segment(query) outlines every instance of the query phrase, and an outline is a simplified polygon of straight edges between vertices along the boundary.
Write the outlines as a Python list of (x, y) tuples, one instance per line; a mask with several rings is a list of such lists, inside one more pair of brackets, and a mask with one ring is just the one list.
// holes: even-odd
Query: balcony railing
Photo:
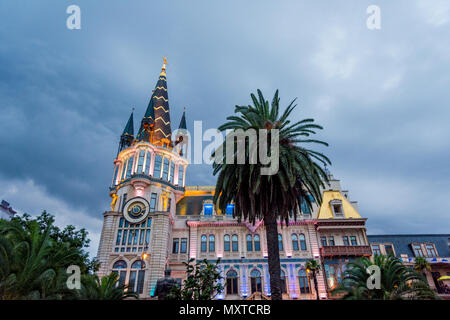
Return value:
[(372, 255), (371, 247), (367, 245), (347, 246), (342, 245), (340, 246), (324, 246), (320, 248), (322, 257), (323, 256), (368, 256)]

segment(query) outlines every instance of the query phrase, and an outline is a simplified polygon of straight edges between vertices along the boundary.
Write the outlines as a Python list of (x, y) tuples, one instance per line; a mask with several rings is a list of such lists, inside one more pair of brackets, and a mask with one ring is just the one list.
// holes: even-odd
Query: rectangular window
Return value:
[(178, 238), (174, 238), (173, 241), (173, 248), (172, 253), (174, 254), (178, 254), (179, 248), (179, 240)]
[(394, 253), (392, 245), (386, 245), (384, 246), (386, 254), (387, 255), (394, 255)]
[(166, 201), (168, 201), (167, 204), (167, 210), (165, 211), (170, 212), (171, 206), (171, 198), (170, 198)]
[(335, 237), (331, 236), (329, 238), (329, 244), (330, 246), (334, 246), (335, 245), (334, 238)]
[(168, 158), (164, 158), (163, 161), (163, 168), (162, 179), (164, 180), (168, 180), (169, 166), (169, 160)]
[(340, 204), (334, 204), (333, 206), (334, 212), (336, 216), (342, 216), (343, 214), (342, 209), (342, 205)]
[(128, 230), (124, 230), (122, 241), (122, 245), (125, 245), (126, 243), (126, 241)]
[(184, 168), (181, 164), (179, 167), (178, 176), (178, 185), (182, 187), (183, 186), (183, 182)]
[(147, 229), (146, 232), (145, 243), (148, 245), (150, 242), (150, 229)]
[(157, 195), (156, 193), (152, 193), (151, 195), (150, 206), (150, 212), (154, 212), (156, 209)]
[(349, 241), (348, 236), (343, 236), (343, 243), (346, 247), (347, 246), (349, 245)]
[(129, 178), (131, 176), (132, 172), (134, 158), (133, 156), (129, 158), (129, 160), (127, 170), (126, 178)]
[(373, 255), (381, 255), (380, 246), (378, 244), (374, 244), (373, 246), (372, 244), (372, 249)]
[(144, 230), (141, 230), (140, 233), (139, 244), (141, 245), (143, 244), (144, 236)]
[(352, 246), (356, 246), (357, 244), (357, 240), (355, 236), (351, 236), (350, 238), (351, 244)]
[(180, 253), (186, 253), (187, 251), (187, 238), (181, 238), (181, 242)]
[(175, 165), (173, 161), (172, 160), (170, 167), (170, 176), (169, 176), (170, 178), (169, 179), (170, 183), (174, 184), (173, 183), (174, 179), (174, 175)]
[(144, 162), (145, 154), (145, 150), (141, 150), (139, 154), (138, 165), (137, 169), (137, 173), (143, 173), (144, 171)]
[(131, 229), (128, 234), (128, 240), (127, 244), (130, 245), (132, 244), (133, 232)]
[(160, 178), (161, 176), (161, 169), (162, 159), (161, 155), (156, 155), (155, 158), (154, 171), (153, 176), (156, 178)]
[(413, 247), (413, 249), (415, 256), (418, 256), (423, 257), (424, 255), (422, 251), (421, 246), (419, 244), (415, 244), (411, 247)]
[(322, 246), (327, 246), (327, 241), (326, 237), (321, 237), (321, 242)]
[(147, 175), (151, 175), (150, 174), (151, 158), (152, 156), (150, 151), (147, 151), (145, 163), (145, 172)]
[(118, 230), (116, 242), (116, 245), (120, 245), (121, 236), (122, 234), (122, 230)]
[(234, 209), (234, 204), (228, 204), (226, 208), (226, 215), (233, 215)]
[(437, 257), (437, 254), (433, 245), (431, 244), (426, 244), (425, 246), (427, 253), (428, 257)]
[(133, 245), (137, 245), (138, 240), (138, 236), (139, 230), (134, 230), (134, 232)]

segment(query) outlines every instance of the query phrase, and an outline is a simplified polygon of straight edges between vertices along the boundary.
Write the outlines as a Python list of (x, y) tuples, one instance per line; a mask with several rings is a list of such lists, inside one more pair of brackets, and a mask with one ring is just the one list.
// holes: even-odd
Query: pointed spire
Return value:
[(120, 138), (119, 148), (118, 153), (129, 146), (130, 146), (134, 139), (134, 122), (133, 118), (134, 108), (133, 108), (129, 118), (122, 134)]
[(134, 123), (133, 118), (134, 108), (132, 108), (132, 111), (129, 118), (124, 130), (121, 136), (126, 135), (134, 136)]
[(157, 145), (162, 145), (172, 147), (173, 145), (171, 137), (171, 132), (170, 113), (168, 96), (166, 74), (166, 67), (167, 61), (165, 57), (163, 58), (164, 62), (159, 78), (152, 96), (152, 101), (154, 113), (154, 124), (153, 133), (151, 138), (151, 142)]
[(184, 109), (182, 117), (180, 122), (179, 129), (187, 129), (186, 122), (185, 114), (186, 110), (186, 107), (184, 107)]

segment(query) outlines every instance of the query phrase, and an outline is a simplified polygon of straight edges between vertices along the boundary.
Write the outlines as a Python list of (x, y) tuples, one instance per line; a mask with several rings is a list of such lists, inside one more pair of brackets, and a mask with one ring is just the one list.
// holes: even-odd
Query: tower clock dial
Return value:
[(137, 197), (137, 198), (130, 199), (125, 205), (123, 209), (123, 215), (126, 220), (130, 223), (139, 223), (145, 219), (147, 218), (149, 211), (149, 204), (147, 200), (141, 197)]

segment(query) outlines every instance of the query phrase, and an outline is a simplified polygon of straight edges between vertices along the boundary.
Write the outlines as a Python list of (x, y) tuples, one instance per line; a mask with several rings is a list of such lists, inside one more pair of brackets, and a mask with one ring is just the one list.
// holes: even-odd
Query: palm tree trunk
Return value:
[(314, 273), (313, 276), (314, 283), (316, 295), (316, 300), (320, 300), (319, 295), (318, 289), (318, 285), (316, 273)]
[(264, 217), (264, 221), (266, 232), (267, 243), (268, 251), (268, 266), (270, 278), (270, 286), (271, 296), (272, 300), (282, 300), (281, 285), (281, 281), (280, 274), (281, 276), (280, 259), (278, 243), (278, 232), (276, 216), (274, 212), (272, 212)]

